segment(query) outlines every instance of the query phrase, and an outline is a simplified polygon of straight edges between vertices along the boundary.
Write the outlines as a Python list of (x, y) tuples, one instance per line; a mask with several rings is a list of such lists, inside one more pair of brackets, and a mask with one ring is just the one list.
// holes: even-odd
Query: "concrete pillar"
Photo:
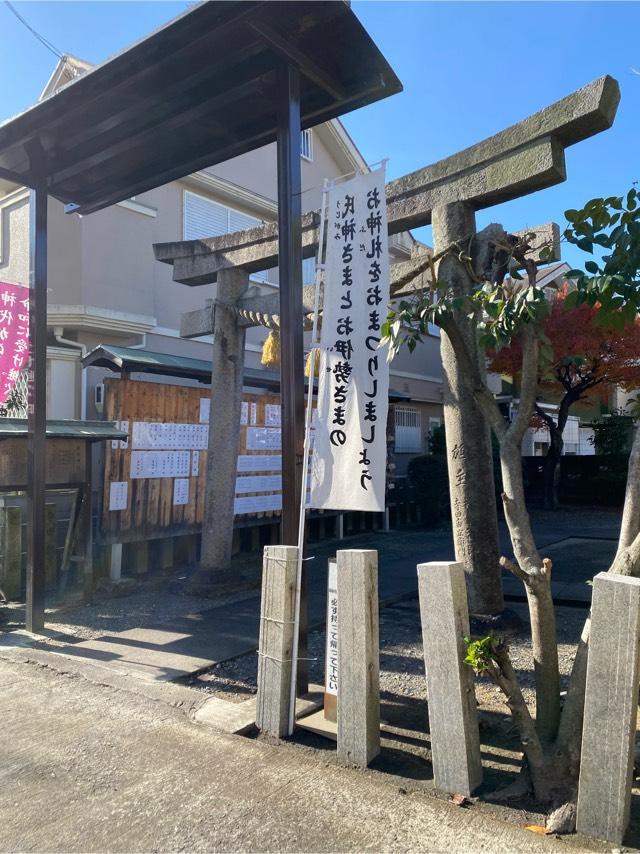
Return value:
[(337, 537), (340, 541), (344, 539), (344, 513), (338, 513), (337, 518)]
[(439, 791), (471, 795), (482, 779), (478, 721), (472, 669), (464, 661), (466, 650), (464, 636), (469, 634), (469, 621), (464, 569), (461, 563), (449, 562), (423, 563), (417, 567), (424, 654), (428, 693), (429, 725), (435, 786)]
[(110, 579), (112, 582), (116, 582), (120, 581), (122, 574), (122, 559), (123, 543), (113, 543), (110, 547), (110, 560), (109, 569)]
[(250, 275), (240, 267), (218, 272), (216, 300), (213, 307), (213, 331), (212, 380), (204, 512), (202, 531), (202, 546), (199, 579), (214, 582), (216, 573), (229, 571), (232, 552), (235, 491), (242, 397), (245, 333), (234, 310), (226, 306), (235, 303), (248, 287)]
[(289, 704), (292, 671), (293, 629), (297, 559), (298, 548), (293, 546), (266, 546), (263, 555), (263, 566), (260, 635), (259, 640), (256, 715), (256, 725), (263, 732), (277, 738), (285, 736), (288, 730)]
[(629, 822), (639, 686), (638, 651), (640, 640), (640, 579), (600, 573), (594, 579), (586, 684), (585, 705), (577, 811), (577, 831), (620, 845)]
[(337, 754), (343, 761), (365, 767), (380, 753), (379, 643), (378, 592), (378, 573), (377, 550), (342, 550), (337, 552), (338, 638), (338, 675)]
[(142, 575), (147, 573), (149, 568), (149, 541), (134, 541), (127, 544), (127, 553), (128, 569), (132, 571), (135, 575)]
[[(441, 335), (441, 351), (444, 379), (444, 412), (453, 532), (456, 559), (463, 564), (468, 574), (469, 598), (472, 614), (497, 615), (504, 609), (502, 589), (498, 532), (490, 432), (489, 425), (463, 380), (459, 364), (445, 331)], [(434, 252), (441, 252), (454, 243), (464, 241), (463, 248), (467, 252), (470, 236), (476, 232), (474, 211), (471, 206), (459, 202), (435, 208), (433, 212), (433, 230)], [(456, 296), (470, 295), (477, 286), (454, 252), (443, 257), (438, 268), (438, 279), (447, 282)], [(485, 370), (485, 357), (478, 354), (476, 325), (466, 317), (465, 309), (458, 312), (456, 323), (461, 329), (473, 358), (479, 359), (481, 372)]]
[(174, 539), (170, 536), (169, 538), (165, 538), (160, 541), (159, 558), (161, 570), (167, 571), (172, 569), (174, 564)]

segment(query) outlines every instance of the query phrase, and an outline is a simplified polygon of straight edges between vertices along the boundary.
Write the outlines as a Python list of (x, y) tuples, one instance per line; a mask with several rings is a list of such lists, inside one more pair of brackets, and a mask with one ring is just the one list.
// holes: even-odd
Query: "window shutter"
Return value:
[(229, 232), (233, 233), (234, 232), (254, 228), (262, 224), (262, 221), (258, 219), (231, 209), (228, 209), (229, 215)]
[(207, 237), (221, 236), (229, 231), (228, 222), (228, 209), (222, 205), (191, 192), (185, 190), (184, 199), (184, 240), (195, 240)]

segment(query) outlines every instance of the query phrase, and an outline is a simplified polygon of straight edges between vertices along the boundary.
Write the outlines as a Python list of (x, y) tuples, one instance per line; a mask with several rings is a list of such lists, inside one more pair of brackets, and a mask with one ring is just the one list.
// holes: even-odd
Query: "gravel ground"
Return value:
[[(403, 697), (415, 701), (426, 701), (426, 688), (418, 605), (417, 599), (383, 608), (380, 613), (380, 685), (382, 701), (386, 698)], [(204, 674), (190, 680), (190, 685), (229, 700), (240, 702), (256, 691), (257, 657), (255, 653), (216, 665)], [(586, 616), (586, 609), (563, 607), (557, 609), (560, 669), (565, 681), (570, 672), (577, 642)], [(520, 636), (512, 640), (510, 650), (514, 667), (518, 671), (527, 701), (534, 702), (534, 674), (526, 605), (514, 604), (513, 609), (523, 621), (523, 630)], [(311, 632), (309, 640), (309, 677), (312, 682), (323, 683), (325, 630)], [(481, 709), (506, 710), (499, 691), (488, 679), (476, 678), (476, 696)]]

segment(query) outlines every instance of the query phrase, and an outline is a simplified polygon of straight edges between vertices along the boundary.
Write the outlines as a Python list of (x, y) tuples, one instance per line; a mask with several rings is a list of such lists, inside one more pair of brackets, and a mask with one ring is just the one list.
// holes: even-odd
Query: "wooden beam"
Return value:
[(297, 48), (268, 24), (263, 21), (251, 21), (250, 27), (261, 36), (267, 44), (291, 66), (297, 68), (299, 72), (331, 95), (335, 100), (342, 101), (346, 99), (346, 93), (328, 73), (322, 69), (303, 52)]
[(26, 586), (26, 629), (37, 634), (44, 628), (45, 600), (45, 475), (46, 453), (46, 384), (47, 286), (47, 210), (48, 198), (45, 184), (43, 180), (30, 195), (30, 235), (31, 251), (29, 288), (30, 310), (30, 340), (29, 363), (27, 464), (28, 481), (27, 492), (27, 563)]
[[(301, 224), (301, 166), (300, 75), (297, 69), (285, 66), (279, 73), (278, 133), (277, 140), (279, 253), (281, 341), (280, 388), (282, 412), (282, 522), (281, 539), (283, 545), (298, 545), (298, 525), (301, 502), (304, 435), (304, 397)], [(306, 693), (308, 686), (308, 664), (306, 660), (307, 638), (307, 613), (308, 609), (305, 564), (303, 570), (300, 609), (299, 655), (301, 660), (297, 672), (297, 695)]]

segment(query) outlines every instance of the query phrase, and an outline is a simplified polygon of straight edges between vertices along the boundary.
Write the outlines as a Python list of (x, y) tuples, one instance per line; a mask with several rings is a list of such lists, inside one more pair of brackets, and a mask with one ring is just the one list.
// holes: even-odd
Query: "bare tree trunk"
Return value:
[(564, 396), (559, 407), (557, 421), (539, 405), (536, 406), (536, 412), (546, 424), (550, 435), (550, 446), (545, 458), (544, 469), (544, 509), (557, 509), (559, 504), (560, 467), (564, 446), (563, 434), (568, 420), (570, 406), (580, 397), (569, 390)]
[(562, 435), (554, 424), (553, 429), (550, 429), (550, 446), (545, 458), (544, 469), (544, 505), (545, 509), (557, 510), (559, 503), (560, 467), (564, 444)]
[(536, 547), (525, 502), (520, 447), (507, 438), (501, 442), (501, 459), (504, 490), (503, 503), (518, 567), (512, 568), (525, 585), (530, 616), (536, 687), (536, 726), (543, 744), (550, 744), (556, 738), (560, 717), (560, 686), (555, 615), (551, 591), (551, 561), (541, 559)]
[(640, 531), (640, 426), (636, 426), (630, 456), (620, 537), (618, 548), (618, 555), (624, 549), (629, 547)]
[[(444, 412), (452, 519), (456, 559), (463, 563), (467, 574), (470, 610), (475, 615), (498, 615), (504, 608), (502, 588), (490, 428), (462, 374), (462, 368), (445, 331), (440, 339), (444, 376)], [(435, 209), (433, 213), (434, 250), (438, 252), (459, 241), (467, 246), (471, 235), (475, 234), (475, 217), (472, 209), (462, 202)], [(438, 279), (447, 282), (457, 296), (469, 296), (476, 286), (467, 269), (458, 259), (457, 255), (447, 254), (439, 264)], [(454, 320), (480, 373), (486, 370), (477, 343), (476, 325), (459, 310)]]

